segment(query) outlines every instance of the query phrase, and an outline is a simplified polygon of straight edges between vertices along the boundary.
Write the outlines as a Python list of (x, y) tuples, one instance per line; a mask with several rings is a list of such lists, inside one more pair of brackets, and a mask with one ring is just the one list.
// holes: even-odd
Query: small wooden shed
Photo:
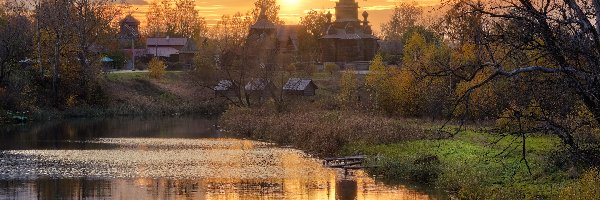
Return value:
[(230, 80), (220, 80), (217, 84), (213, 89), (215, 93), (215, 95), (220, 96), (222, 96), (231, 97), (236, 95), (235, 87), (232, 81)]
[(260, 79), (254, 79), (252, 80), (246, 84), (245, 88), (244, 88), (246, 93), (251, 95), (254, 96), (261, 96), (265, 97), (269, 95), (276, 88), (274, 84), (270, 80)]
[(311, 79), (290, 78), (284, 86), (283, 89), (285, 94), (289, 95), (308, 96), (312, 96), (316, 95), (316, 91), (319, 87), (314, 83), (315, 82)]

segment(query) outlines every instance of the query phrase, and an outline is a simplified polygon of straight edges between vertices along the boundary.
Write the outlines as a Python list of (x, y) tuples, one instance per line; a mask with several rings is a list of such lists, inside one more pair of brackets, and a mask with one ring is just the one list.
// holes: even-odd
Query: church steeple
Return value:
[(369, 61), (373, 59), (378, 49), (377, 37), (372, 34), (371, 26), (368, 20), (370, 14), (363, 11), (361, 19), (359, 15), (359, 6), (356, 0), (337, 0), (335, 8), (335, 21), (331, 23), (331, 13), (327, 13), (327, 27), (324, 32), (324, 36), (320, 40), (322, 52), (322, 61), (327, 62), (345, 63), (357, 61)]
[(355, 2), (355, 0), (340, 0), (336, 5), (335, 9), (336, 11), (336, 22), (357, 22), (359, 21), (358, 16), (358, 7), (359, 9), (358, 3)]

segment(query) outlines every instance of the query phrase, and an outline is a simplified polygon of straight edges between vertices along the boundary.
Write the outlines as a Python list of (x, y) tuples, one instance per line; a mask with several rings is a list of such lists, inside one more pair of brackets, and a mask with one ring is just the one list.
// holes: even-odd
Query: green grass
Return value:
[(149, 77), (148, 74), (148, 72), (127, 72), (125, 73), (109, 73), (107, 74), (107, 78), (110, 80), (125, 80), (130, 79), (145, 78)]
[(334, 76), (336, 75), (333, 75), (327, 72), (315, 72), (314, 74), (313, 72), (312, 79), (315, 80), (329, 80)]
[[(109, 73), (107, 74), (107, 78), (110, 80), (127, 80), (132, 79), (149, 78), (149, 72), (145, 71), (141, 71), (137, 72), (131, 72), (113, 73)], [(186, 72), (178, 71), (167, 71), (165, 75), (167, 77), (174, 75), (178, 75)]]
[(556, 196), (556, 192), (552, 189), (569, 180), (567, 173), (548, 164), (548, 157), (559, 150), (561, 144), (557, 139), (545, 136), (531, 136), (526, 139), (527, 159), (531, 168), (531, 176), (521, 156), (521, 138), (513, 136), (507, 136), (503, 138), (491, 134), (472, 131), (464, 131), (451, 139), (410, 141), (392, 144), (371, 146), (358, 144), (349, 145), (343, 150), (343, 154), (356, 154), (360, 153), (371, 155), (371, 164), (381, 166), (370, 173), (383, 174), (387, 182), (415, 182), (443, 189), (464, 198), (543, 198), (550, 198)]

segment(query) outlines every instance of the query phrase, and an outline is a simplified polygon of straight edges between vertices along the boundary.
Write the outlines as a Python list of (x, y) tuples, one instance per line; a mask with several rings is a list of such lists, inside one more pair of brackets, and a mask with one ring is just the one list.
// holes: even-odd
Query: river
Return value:
[(212, 199), (309, 199), (369, 200), (392, 199), (431, 199), (428, 195), (404, 186), (386, 186), (376, 181), (360, 170), (346, 177), (341, 171), (325, 168), (320, 160), (295, 149), (279, 147), (271, 143), (225, 137), (217, 131), (215, 120), (190, 117), (173, 117), (156, 119), (133, 118), (85, 119), (0, 127), (0, 199)]

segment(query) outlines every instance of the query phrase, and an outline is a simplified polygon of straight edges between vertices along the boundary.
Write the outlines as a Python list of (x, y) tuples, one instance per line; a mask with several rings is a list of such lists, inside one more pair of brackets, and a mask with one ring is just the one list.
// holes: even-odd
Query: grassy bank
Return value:
[(526, 157), (531, 171), (531, 175), (521, 155), (521, 139), (512, 137), (498, 138), (487, 132), (465, 131), (452, 138), (437, 140), (406, 141), (388, 145), (348, 145), (343, 151), (347, 154), (363, 153), (372, 156), (371, 163), (381, 167), (369, 171), (374, 174), (383, 174), (388, 182), (419, 182), (443, 189), (463, 199), (539, 199), (558, 198), (560, 191), (567, 183), (580, 175), (575, 166), (555, 165), (563, 159), (562, 145), (556, 139), (543, 136), (534, 136), (526, 139), (527, 152)]
[(52, 108), (34, 107), (26, 112), (12, 112), (0, 110), (0, 123), (11, 123), (15, 122), (15, 117), (26, 117), (28, 121), (37, 121), (53, 119), (70, 118), (81, 118), (127, 116), (154, 115), (160, 116), (171, 115), (182, 115), (195, 114), (215, 116), (223, 112), (225, 108), (223, 101), (215, 97), (214, 93), (210, 89), (204, 88), (197, 84), (191, 76), (185, 72), (167, 72), (162, 79), (154, 79), (149, 77), (147, 72), (129, 72), (125, 73), (108, 73), (103, 76), (100, 83), (103, 98), (98, 105), (89, 105), (84, 103), (74, 102), (74, 106), (61, 110)]
[(254, 139), (265, 140), (298, 148), (318, 156), (352, 155), (363, 154), (369, 155), (369, 165), (379, 166), (368, 171), (374, 175), (382, 175), (388, 184), (413, 183), (440, 189), (461, 199), (558, 199), (576, 197), (575, 199), (593, 199), (600, 196), (600, 178), (597, 171), (589, 171), (571, 162), (560, 141), (555, 138), (546, 136), (531, 136), (526, 139), (526, 156), (530, 169), (526, 166), (521, 153), (521, 138), (510, 136), (501, 137), (483, 128), (469, 128), (453, 137), (437, 134), (438, 124), (423, 120), (395, 119), (359, 111), (327, 110), (318, 108), (296, 109), (292, 111), (279, 113), (267, 108), (231, 108), (221, 116), (220, 125), (226, 132)]
[(116, 73), (107, 75), (106, 82), (103, 89), (109, 98), (106, 106), (108, 113), (112, 113), (116, 115), (145, 114), (171, 115), (178, 114), (208, 114), (213, 115), (220, 114), (225, 108), (222, 100), (216, 98), (212, 90), (205, 88), (198, 84), (190, 74), (186, 72), (169, 72), (161, 79), (155, 79), (149, 78), (147, 72), (135, 72), (131, 73)]

